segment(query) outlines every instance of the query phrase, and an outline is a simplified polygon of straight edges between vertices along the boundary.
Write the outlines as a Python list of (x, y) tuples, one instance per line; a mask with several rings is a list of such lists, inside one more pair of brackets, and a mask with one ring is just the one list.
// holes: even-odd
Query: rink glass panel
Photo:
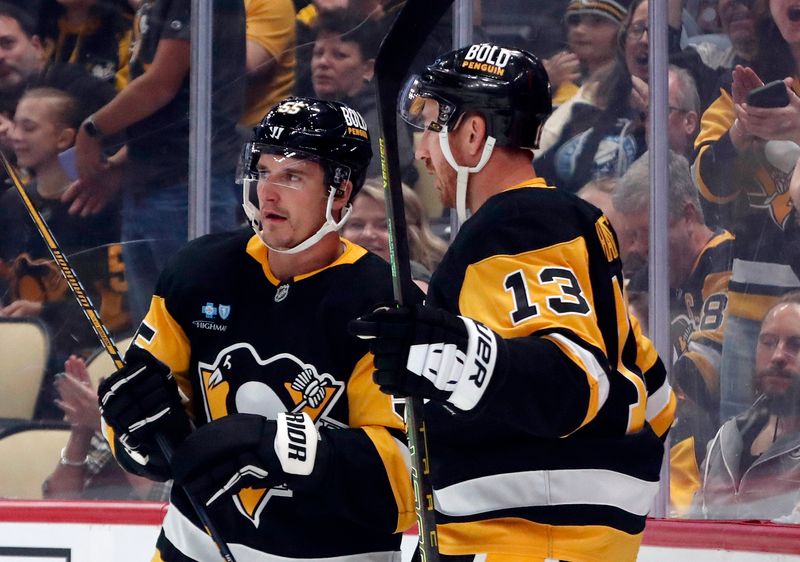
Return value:
[[(187, 162), (186, 178), (202, 178), (204, 189), (189, 181), (181, 207), (185, 209), (185, 220), (164, 222), (154, 226), (152, 233), (134, 233), (126, 239), (120, 231), (116, 240), (64, 251), (100, 312), (101, 317), (115, 338), (122, 339), (131, 335), (135, 327), (128, 305), (131, 280), (126, 274), (125, 256), (136, 250), (145, 255), (148, 247), (159, 246), (166, 239), (184, 239), (208, 233), (212, 221), (204, 217), (212, 215), (210, 189), (223, 189), (210, 184), (210, 170), (201, 161), (184, 157)], [(66, 425), (58, 408), (53, 406), (55, 374), (63, 370), (64, 359), (72, 353), (89, 358), (101, 352), (79, 308), (68, 305), (71, 295), (58, 276), (40, 240), (31, 237), (30, 259), (3, 262), (6, 277), (2, 284), (2, 305), (8, 305), (19, 296), (51, 300), (55, 313), (43, 319), (51, 340), (41, 390), (38, 411), (22, 418), (4, 419), (3, 432), (27, 425)], [(456, 0), (454, 13), (434, 40), (434, 52), (473, 40), (491, 40), (503, 45), (525, 48), (544, 59), (569, 49), (564, 16), (566, 0), (530, 0), (526, 2), (507, 0), (482, 0), (471, 4)], [(735, 345), (724, 348), (720, 363), (720, 402), (730, 397), (716, 415), (715, 424), (719, 426), (724, 416), (736, 415), (752, 398), (749, 377), (753, 370), (754, 331), (758, 323), (741, 321), (734, 335), (726, 334), (726, 338), (737, 338)], [(672, 313), (653, 318), (645, 310), (655, 307), (658, 295), (650, 294), (648, 283), (634, 287), (640, 290), (633, 301), (644, 313), (639, 317), (649, 333), (670, 332)], [(697, 24), (691, 31), (695, 34), (719, 32), (706, 3), (687, 1), (686, 8)], [(192, 138), (212, 138), (201, 131), (217, 122), (209, 116), (190, 111), (190, 120), (176, 128), (186, 132), (184, 151)], [(659, 129), (665, 123), (656, 121), (654, 150), (666, 155), (668, 131)], [(692, 511), (679, 506), (674, 496), (666, 509), (669, 516), (688, 516)], [(125, 188), (115, 211), (121, 219), (126, 204), (130, 207), (131, 189)], [(236, 98), (211, 87), (212, 103)], [(670, 344), (658, 347), (667, 364), (674, 359)], [(666, 253), (655, 253), (655, 259), (664, 262), (662, 271), (669, 271), (669, 259)], [(432, 218), (440, 216), (434, 197), (428, 203)], [(665, 222), (662, 229), (652, 227), (655, 232), (668, 232), (668, 213), (659, 213)], [(22, 225), (3, 225), (6, 234), (19, 231)], [(648, 26), (667, 25), (664, 21), (648, 20)], [(203, 148), (194, 145), (192, 154), (206, 154)], [(426, 179), (423, 173), (417, 182), (423, 191)], [(0, 402), (14, 402), (14, 395), (5, 395)], [(58, 463), (57, 451), (51, 459), (54, 470)], [(709, 41), (724, 43), (726, 39), (714, 36)], [(663, 278), (658, 286), (668, 288), (668, 280)], [(744, 294), (741, 298), (746, 305), (751, 296)], [(244, 127), (239, 133), (245, 137), (250, 131)], [(236, 190), (231, 176), (229, 190)], [(188, 125), (192, 125), (195, 134), (191, 137)], [(307, 65), (308, 58), (297, 57)], [(686, 38), (700, 43), (701, 38)], [(198, 95), (200, 102), (206, 97)]]

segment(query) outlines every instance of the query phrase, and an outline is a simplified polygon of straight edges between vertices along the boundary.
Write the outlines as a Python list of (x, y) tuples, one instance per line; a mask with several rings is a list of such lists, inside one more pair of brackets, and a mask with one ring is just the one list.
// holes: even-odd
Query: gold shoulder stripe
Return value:
[(708, 274), (703, 281), (702, 294), (703, 299), (705, 300), (710, 296), (716, 293), (722, 293), (726, 292), (732, 275), (732, 271), (722, 271)]
[(558, 106), (565, 102), (577, 94), (579, 87), (573, 81), (564, 81), (559, 86), (553, 96), (553, 101), (552, 99), (553, 106)]
[(761, 322), (769, 309), (777, 302), (778, 296), (764, 295), (746, 294), (730, 291), (728, 294), (727, 315), (732, 316), (736, 316), (754, 321)]

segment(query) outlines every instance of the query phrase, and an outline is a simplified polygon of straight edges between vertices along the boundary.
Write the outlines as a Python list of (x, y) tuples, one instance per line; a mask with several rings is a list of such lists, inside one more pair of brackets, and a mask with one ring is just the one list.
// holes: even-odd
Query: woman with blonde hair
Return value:
[[(343, 236), (389, 261), (389, 248), (384, 191), (380, 181), (373, 178), (367, 180), (353, 202), (353, 212), (343, 230)], [(447, 244), (433, 233), (422, 202), (416, 193), (408, 186), (403, 183), (403, 196), (406, 216), (409, 250), (411, 261), (412, 278), (427, 283), (432, 272), (438, 264), (447, 248)]]

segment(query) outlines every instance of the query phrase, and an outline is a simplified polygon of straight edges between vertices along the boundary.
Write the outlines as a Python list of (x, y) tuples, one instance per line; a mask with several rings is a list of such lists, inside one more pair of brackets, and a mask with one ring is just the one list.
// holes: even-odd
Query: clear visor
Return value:
[[(403, 120), (418, 130), (431, 130), (435, 132), (439, 132), (452, 121), (456, 113), (456, 105), (438, 96), (434, 96), (422, 91), (419, 75), (413, 75), (406, 83), (400, 94), (398, 102), (399, 111)], [(438, 102), (438, 116), (434, 119), (430, 119), (430, 114), (424, 116), (423, 109), (433, 101)]]
[[(253, 187), (265, 183), (290, 189), (299, 190), (310, 188), (322, 182), (327, 182), (337, 190), (350, 177), (350, 168), (327, 160), (303, 151), (262, 143), (248, 143), (245, 147), (237, 171), (237, 183), (253, 183)], [(326, 177), (326, 172), (330, 172), (333, 177)]]

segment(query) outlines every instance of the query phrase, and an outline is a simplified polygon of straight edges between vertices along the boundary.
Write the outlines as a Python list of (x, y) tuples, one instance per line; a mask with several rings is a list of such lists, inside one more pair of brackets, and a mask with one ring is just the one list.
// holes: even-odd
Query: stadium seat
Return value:
[(0, 498), (13, 499), (42, 499), (42, 484), (55, 468), (60, 457), (60, 450), (66, 446), (70, 432), (68, 427), (55, 428), (29, 427), (4, 435), (0, 441)]
[(45, 327), (38, 319), (30, 318), (19, 319), (13, 318), (0, 318), (0, 384), (0, 418), (32, 419), (36, 402), (44, 375), (49, 353), (49, 337)]

